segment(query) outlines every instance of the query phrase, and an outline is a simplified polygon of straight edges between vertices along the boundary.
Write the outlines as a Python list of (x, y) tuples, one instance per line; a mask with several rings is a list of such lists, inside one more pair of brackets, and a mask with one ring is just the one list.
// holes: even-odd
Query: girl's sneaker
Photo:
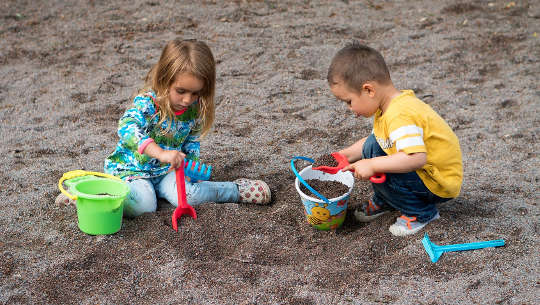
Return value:
[(244, 203), (252, 203), (260, 205), (264, 205), (268, 204), (271, 200), (271, 194), (270, 189), (264, 181), (260, 180), (253, 180), (243, 178), (232, 181), (238, 185), (240, 195), (239, 202)]
[(381, 216), (389, 212), (389, 209), (387, 209), (381, 206), (375, 204), (372, 200), (368, 200), (368, 202), (364, 203), (362, 207), (355, 210), (354, 214), (357, 220), (361, 222), (369, 222), (380, 216)]
[(74, 201), (70, 198), (64, 194), (62, 193), (61, 193), (56, 197), (55, 202), (58, 205), (62, 204), (67, 205), (75, 205), (75, 201)]
[(396, 236), (404, 236), (414, 234), (418, 232), (430, 222), (434, 220), (441, 218), (438, 212), (430, 221), (422, 222), (416, 221), (416, 217), (408, 217), (404, 215), (400, 216), (393, 225), (389, 226), (389, 231)]

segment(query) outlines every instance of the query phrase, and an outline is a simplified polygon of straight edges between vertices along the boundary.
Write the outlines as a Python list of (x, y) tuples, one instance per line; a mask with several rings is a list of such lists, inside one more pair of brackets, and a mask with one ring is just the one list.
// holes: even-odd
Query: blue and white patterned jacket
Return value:
[[(177, 113), (174, 121), (165, 120), (162, 124), (158, 125), (159, 118), (157, 114), (157, 106), (154, 102), (156, 95), (152, 90), (134, 98), (133, 107), (125, 111), (118, 124), (118, 135), (120, 139), (114, 151), (105, 161), (104, 168), (105, 172), (127, 180), (135, 178), (147, 178), (156, 177), (167, 173), (171, 164), (163, 163), (142, 153), (148, 144), (153, 141), (165, 150), (175, 150), (182, 151), (187, 155), (186, 159), (198, 161), (200, 153), (200, 144), (199, 139), (200, 123), (198, 117), (197, 101), (182, 113)], [(170, 126), (171, 127), (166, 134), (161, 133)]]

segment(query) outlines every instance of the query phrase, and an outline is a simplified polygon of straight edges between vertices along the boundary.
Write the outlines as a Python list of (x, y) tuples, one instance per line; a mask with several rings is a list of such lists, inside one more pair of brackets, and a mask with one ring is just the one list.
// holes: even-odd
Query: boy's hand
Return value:
[(186, 156), (185, 154), (179, 151), (173, 150), (164, 150), (158, 155), (158, 160), (162, 162), (163, 163), (167, 163), (171, 164), (169, 171), (171, 171), (180, 167), (182, 163), (182, 162)]
[(354, 174), (355, 178), (364, 180), (368, 180), (369, 179), (377, 173), (372, 169), (370, 159), (362, 159), (344, 167), (341, 171), (348, 171), (350, 170), (354, 172)]

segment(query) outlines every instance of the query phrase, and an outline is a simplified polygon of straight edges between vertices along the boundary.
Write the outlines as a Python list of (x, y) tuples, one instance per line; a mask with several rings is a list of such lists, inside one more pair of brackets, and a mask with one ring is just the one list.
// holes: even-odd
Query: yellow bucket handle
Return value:
[(72, 195), (67, 192), (63, 187), (62, 183), (66, 180), (72, 179), (78, 177), (85, 176), (89, 175), (100, 176), (121, 181), (122, 181), (120, 178), (107, 174), (99, 172), (86, 171), (82, 170), (75, 170), (73, 171), (67, 172), (63, 174), (62, 178), (59, 180), (58, 185), (59, 190), (74, 201), (75, 201), (77, 200), (77, 196)]

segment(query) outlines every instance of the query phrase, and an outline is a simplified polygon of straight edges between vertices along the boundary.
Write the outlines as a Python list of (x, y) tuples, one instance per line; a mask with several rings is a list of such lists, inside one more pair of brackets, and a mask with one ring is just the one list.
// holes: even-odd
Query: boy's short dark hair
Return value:
[(378, 51), (368, 46), (361, 44), (356, 40), (339, 50), (333, 58), (328, 71), (327, 79), (331, 87), (338, 80), (342, 81), (352, 90), (360, 90), (365, 83), (369, 81), (375, 81), (381, 84), (387, 84), (391, 81), (390, 74), (383, 57)]

